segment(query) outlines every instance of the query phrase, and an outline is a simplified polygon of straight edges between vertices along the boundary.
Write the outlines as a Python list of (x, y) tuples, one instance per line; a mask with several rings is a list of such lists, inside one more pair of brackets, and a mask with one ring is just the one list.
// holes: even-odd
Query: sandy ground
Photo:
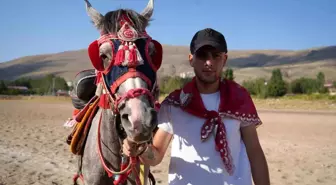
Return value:
[[(72, 177), (76, 170), (77, 164), (76, 157), (71, 154), (68, 146), (65, 142), (65, 137), (69, 134), (70, 130), (66, 129), (62, 126), (64, 122), (69, 116), (72, 108), (70, 102), (44, 102), (21, 100), (0, 100), (0, 185), (24, 185), (28, 184), (39, 185), (64, 185), (72, 183)], [(300, 113), (265, 111), (260, 111), (260, 116), (264, 123), (264, 125), (258, 128), (259, 136), (267, 158), (270, 171), (271, 181), (273, 185), (310, 185), (315, 184), (332, 185), (336, 183), (336, 113)], [(167, 184), (167, 171), (169, 155), (166, 155), (166, 157), (160, 165), (152, 169), (157, 180), (158, 184)]]

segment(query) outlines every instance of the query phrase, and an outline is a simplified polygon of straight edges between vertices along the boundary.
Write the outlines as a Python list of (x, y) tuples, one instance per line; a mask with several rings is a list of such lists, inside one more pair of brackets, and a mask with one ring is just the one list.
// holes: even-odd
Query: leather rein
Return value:
[[(113, 184), (118, 185), (124, 183), (127, 179), (131, 172), (133, 172), (136, 178), (135, 179), (137, 185), (142, 185), (139, 177), (139, 173), (136, 168), (139, 161), (139, 157), (128, 157), (122, 153), (122, 149), (121, 151), (122, 159), (120, 167), (120, 171), (115, 171), (111, 169), (106, 165), (102, 151), (101, 146), (101, 132), (100, 134), (102, 119), (102, 115), (101, 113), (98, 128), (98, 133), (97, 137), (98, 147), (98, 152), (102, 165), (104, 169), (108, 175), (108, 177), (113, 177), (111, 176), (116, 175), (119, 177), (114, 180)], [(121, 96), (117, 98), (113, 97), (106, 85), (105, 79), (101, 76), (101, 82), (103, 85), (103, 90), (108, 93), (101, 94), (100, 99), (100, 106), (105, 109), (111, 109), (114, 117), (120, 114), (119, 113), (118, 105), (123, 101), (143, 95), (147, 95), (149, 97), (150, 101), (157, 111), (160, 105), (158, 101), (155, 101), (154, 97), (156, 85), (156, 79), (151, 91), (147, 89), (143, 88), (138, 88), (132, 89), (128, 91)], [(120, 144), (122, 147), (122, 139), (120, 138)], [(123, 130), (122, 125), (120, 130)], [(101, 73), (97, 75), (102, 75)], [(116, 124), (116, 119), (114, 119)]]

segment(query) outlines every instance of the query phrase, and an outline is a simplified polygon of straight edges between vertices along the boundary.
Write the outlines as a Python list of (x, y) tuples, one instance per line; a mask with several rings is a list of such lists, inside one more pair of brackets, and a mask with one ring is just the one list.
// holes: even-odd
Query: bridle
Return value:
[[(154, 82), (142, 72), (136, 70), (139, 65), (144, 65), (144, 61), (135, 43), (139, 39), (147, 39), (145, 47), (145, 56), (150, 68), (155, 72), (157, 71), (161, 64), (162, 60), (162, 56), (158, 57), (159, 64), (155, 65), (151, 57), (148, 50), (149, 46), (148, 44), (153, 41), (156, 43), (155, 47), (161, 50), (161, 55), (162, 55), (162, 49), (160, 44), (154, 40), (144, 31), (140, 33), (134, 29), (132, 21), (126, 15), (122, 15), (119, 24), (122, 25), (120, 30), (115, 34), (107, 34), (101, 33), (101, 37), (90, 45), (89, 49), (99, 49), (100, 46), (108, 42), (112, 49), (111, 59), (107, 67), (102, 66), (98, 66), (93, 62), (93, 64), (97, 70), (97, 77), (96, 84), (102, 82), (105, 89), (114, 108), (113, 110), (115, 114), (119, 113), (118, 106), (122, 101), (142, 95), (146, 95), (148, 98), (150, 103), (153, 107), (156, 105), (153, 94), (157, 84), (157, 80), (155, 76)], [(133, 77), (139, 77), (146, 82), (148, 89), (142, 88), (131, 89), (119, 97), (115, 97), (118, 87), (126, 80)], [(116, 79), (112, 84), (108, 84), (103, 76), (108, 74), (114, 66), (128, 66), (128, 71)], [(92, 55), (89, 50), (90, 61), (101, 61), (99, 54)], [(113, 40), (116, 41), (116, 40), (120, 41), (117, 52)]]
[[(123, 101), (143, 95), (148, 96), (149, 101), (157, 111), (160, 105), (158, 101), (155, 101), (154, 95), (156, 87), (157, 80), (155, 80), (155, 84), (153, 85), (151, 90), (144, 88), (137, 88), (129, 90), (121, 96), (117, 98), (111, 94), (111, 92), (106, 83), (105, 78), (101, 77), (102, 82), (103, 86), (103, 91), (106, 92), (99, 97), (101, 97), (100, 106), (105, 108), (109, 108), (112, 112), (115, 118), (115, 124), (118, 124), (116, 118), (119, 114), (119, 104)], [(124, 155), (121, 149), (120, 153), (122, 157), (121, 167), (121, 171), (116, 171), (109, 169), (105, 162), (102, 152), (101, 145), (101, 134), (100, 134), (102, 119), (102, 115), (100, 115), (100, 120), (99, 120), (97, 137), (98, 137), (97, 141), (98, 147), (98, 152), (102, 165), (109, 177), (111, 177), (118, 174), (119, 178), (113, 181), (114, 185), (118, 185), (126, 181), (127, 177), (129, 176), (132, 171), (135, 172), (136, 182), (139, 185), (141, 184), (141, 182), (136, 169), (136, 166), (139, 161), (138, 157), (133, 157), (129, 158)], [(122, 134), (126, 132), (124, 130), (120, 122), (119, 129), (117, 132), (119, 136), (120, 144), (122, 147), (122, 141), (123, 139)]]
[[(104, 109), (110, 109), (112, 112), (115, 118), (120, 114), (119, 106), (121, 102), (144, 95), (147, 96), (152, 107), (158, 110), (160, 104), (155, 99), (155, 91), (157, 87), (157, 79), (151, 79), (145, 75), (145, 73), (137, 70), (138, 65), (149, 65), (145, 70), (149, 67), (153, 70), (152, 73), (156, 73), (162, 62), (162, 49), (160, 44), (147, 35), (145, 31), (142, 33), (138, 33), (132, 26), (127, 16), (123, 16), (123, 20), (120, 22), (122, 27), (117, 34), (102, 34), (100, 38), (92, 43), (89, 47), (89, 56), (93, 65), (96, 69), (97, 80), (96, 78), (97, 90), (96, 95), (100, 97), (99, 106)], [(131, 172), (135, 172), (136, 181), (137, 185), (141, 184), (136, 167), (139, 161), (138, 157), (127, 158), (121, 151), (122, 159), (120, 172), (109, 169), (105, 162), (101, 148), (101, 134), (100, 134), (102, 119), (102, 111), (101, 113), (98, 128), (98, 152), (102, 165), (109, 177), (116, 175), (119, 177), (114, 180), (114, 185), (118, 185), (126, 181), (127, 177)], [(126, 79), (139, 77), (147, 83), (148, 88), (139, 88), (131, 89), (117, 97), (116, 93), (118, 88)], [(99, 54), (99, 47), (105, 43), (110, 43), (112, 50), (112, 57), (110, 63), (106, 68), (98, 63), (101, 62)], [(107, 75), (111, 75), (111, 70), (117, 66), (127, 66), (128, 70), (117, 78), (110, 85), (107, 81)], [(155, 47), (161, 49), (161, 53), (157, 58), (152, 60), (148, 53), (148, 44), (152, 41), (154, 41)], [(134, 42), (139, 39), (146, 39), (145, 53), (146, 59), (144, 60)], [(115, 53), (115, 42), (118, 41), (120, 45), (118, 49)], [(122, 140), (119, 129), (119, 136), (121, 145), (122, 147)], [(159, 64), (153, 64), (158, 60)], [(120, 124), (120, 130), (124, 130)], [(117, 124), (116, 119), (114, 119), (116, 123)]]
[[(113, 106), (110, 106), (112, 110), (115, 115), (119, 114), (119, 105), (120, 103), (129, 99), (138, 97), (142, 95), (146, 95), (148, 98), (149, 102), (153, 108), (155, 108), (157, 111), (159, 107), (159, 105), (158, 101), (155, 100), (155, 91), (157, 87), (157, 80), (154, 81), (156, 82), (152, 85), (152, 89), (150, 90), (146, 88), (134, 88), (129, 90), (120, 96), (118, 97), (111, 93), (111, 91), (108, 87), (104, 78), (100, 78), (102, 79), (102, 83), (104, 86), (104, 91), (108, 94), (101, 94), (107, 96), (108, 96), (109, 103)], [(118, 82), (116, 82), (111, 86), (117, 86), (114, 84), (118, 84)]]

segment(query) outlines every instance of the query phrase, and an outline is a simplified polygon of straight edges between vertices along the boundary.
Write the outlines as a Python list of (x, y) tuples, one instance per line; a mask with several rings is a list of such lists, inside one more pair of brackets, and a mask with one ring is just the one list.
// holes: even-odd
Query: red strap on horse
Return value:
[[(125, 182), (125, 181), (131, 172), (134, 171), (138, 162), (138, 157), (131, 157), (130, 160), (132, 161), (126, 161), (128, 160), (122, 161), (121, 167), (121, 171), (125, 170), (130, 165), (132, 166), (124, 173), (120, 174), (120, 177), (112, 183), (114, 183), (114, 185), (118, 185), (121, 183)], [(102, 112), (100, 118), (98, 125), (97, 142), (98, 140), (98, 152), (100, 159), (101, 162), (104, 169), (108, 175), (108, 177), (112, 177), (114, 175), (112, 170), (109, 169), (106, 164), (104, 160), (101, 148), (101, 144), (100, 137), (101, 137), (100, 133), (102, 118)], [(138, 184), (141, 184), (138, 176), (136, 179), (136, 180)]]
[[(123, 184), (127, 179), (127, 178), (130, 174), (135, 168), (138, 161), (138, 158), (136, 157), (132, 157), (130, 158), (132, 167), (125, 173), (121, 174), (118, 179), (113, 182), (114, 184), (115, 185)], [(126, 162), (122, 163), (121, 167), (121, 171), (126, 169), (128, 165), (128, 164), (127, 160)], [(139, 184), (137, 185), (141, 184), (140, 181), (136, 183)], [(136, 180), (137, 181), (137, 177)]]
[(107, 94), (102, 94), (100, 97), (99, 103), (98, 103), (100, 107), (104, 109), (108, 109), (110, 108), (109, 99), (109, 95)]
[(158, 111), (159, 111), (159, 110), (161, 106), (160, 102), (159, 101), (155, 101), (154, 106), (155, 110)]
[(137, 97), (141, 95), (146, 95), (150, 98), (151, 102), (154, 102), (154, 97), (150, 91), (148, 89), (144, 88), (135, 88), (137, 89), (132, 89), (130, 90), (122, 96), (117, 99), (114, 103), (115, 114), (116, 113), (120, 112), (118, 110), (118, 106), (120, 102), (124, 100), (133, 98)]

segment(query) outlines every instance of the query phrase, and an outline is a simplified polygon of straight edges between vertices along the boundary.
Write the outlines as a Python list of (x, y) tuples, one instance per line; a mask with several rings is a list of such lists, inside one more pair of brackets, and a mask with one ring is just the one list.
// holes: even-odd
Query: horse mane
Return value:
[(130, 9), (119, 9), (117, 10), (108, 12), (103, 17), (100, 23), (101, 29), (102, 32), (106, 34), (109, 33), (117, 33), (121, 27), (121, 26), (118, 21), (121, 17), (123, 15), (125, 15), (129, 17), (134, 24), (134, 26), (133, 26), (136, 30), (141, 32), (146, 30), (145, 29), (151, 20), (146, 19), (146, 18), (135, 11)]

